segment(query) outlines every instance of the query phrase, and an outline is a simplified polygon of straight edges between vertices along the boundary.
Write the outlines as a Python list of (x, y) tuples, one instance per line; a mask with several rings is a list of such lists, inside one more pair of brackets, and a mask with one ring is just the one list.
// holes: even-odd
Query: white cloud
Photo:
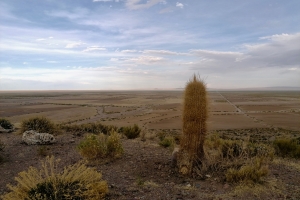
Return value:
[(132, 9), (130, 10), (144, 9), (149, 8), (159, 3), (164, 2), (163, 0), (149, 0), (145, 3), (140, 3), (141, 0), (127, 0), (126, 3), (127, 8)]
[(123, 53), (134, 53), (138, 51), (136, 50), (123, 50), (119, 52)]
[(178, 7), (182, 9), (184, 6), (182, 3), (177, 2), (176, 5), (176, 7)]
[(81, 46), (85, 44), (86, 43), (78, 42), (71, 42), (73, 43), (69, 43), (64, 47), (67, 48), (76, 48)]
[(89, 46), (91, 47), (87, 47), (84, 51), (83, 49), (83, 52), (98, 51), (105, 51), (106, 49), (107, 48), (96, 46)]
[(129, 63), (136, 65), (150, 65), (152, 64), (164, 62), (166, 60), (162, 57), (148, 56), (138, 56), (140, 57), (135, 57), (127, 59), (124, 59), (124, 62)]
[(141, 52), (145, 54), (149, 54), (164, 55), (189, 55), (186, 53), (182, 53), (166, 50), (145, 50)]

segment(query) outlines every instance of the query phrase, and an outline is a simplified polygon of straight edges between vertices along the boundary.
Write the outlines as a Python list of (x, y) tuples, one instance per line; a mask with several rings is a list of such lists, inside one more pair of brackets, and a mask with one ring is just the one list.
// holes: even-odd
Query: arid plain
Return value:
[[(0, 92), (0, 118), (5, 118), (12, 122), (17, 130), (13, 133), (0, 133), (0, 139), (5, 145), (4, 153), (6, 161), (0, 165), (0, 195), (7, 192), (6, 183), (15, 184), (14, 178), (22, 171), (26, 170), (29, 166), (40, 167), (40, 160), (44, 159), (39, 152), (41, 147), (21, 144), (21, 135), (17, 132), (22, 120), (37, 116), (44, 116), (58, 124), (84, 124), (92, 122), (100, 122), (105, 125), (112, 125), (120, 127), (138, 124), (145, 133), (146, 141), (142, 141), (138, 138), (133, 140), (123, 139), (124, 154), (122, 158), (115, 161), (93, 166), (102, 172), (104, 179), (108, 181), (110, 193), (106, 199), (246, 199), (295, 199), (300, 198), (300, 160), (293, 160), (275, 159), (270, 168), (270, 172), (265, 185), (255, 187), (255, 192), (250, 193), (243, 190), (240, 194), (234, 185), (228, 184), (213, 175), (205, 181), (192, 179), (178, 176), (172, 167), (170, 159), (172, 151), (158, 145), (159, 140), (155, 138), (159, 132), (167, 132), (171, 134), (181, 134), (182, 123), (181, 119), (182, 115), (183, 91), (177, 91), (23, 91)], [(208, 91), (209, 110), (208, 127), (209, 133), (215, 132), (232, 139), (241, 139), (252, 138), (259, 142), (272, 141), (276, 137), (289, 137), (296, 138), (300, 137), (300, 91)], [(59, 133), (55, 144), (46, 146), (45, 154), (54, 156), (61, 159), (63, 166), (75, 163), (83, 158), (76, 152), (76, 147), (86, 134)], [(269, 188), (268, 192), (263, 193), (264, 188)]]
[[(183, 91), (42, 91), (28, 92), (1, 92), (0, 104), (1, 103), (0, 117), (4, 117), (8, 119), (18, 127), (22, 119), (24, 119), (34, 116), (44, 116), (52, 120), (57, 123), (86, 123), (99, 121), (105, 124), (111, 124), (117, 126), (136, 124), (147, 129), (181, 129), (181, 122), (183, 95)], [(212, 91), (208, 93), (209, 105), (209, 109), (208, 130), (260, 128), (267, 128), (274, 127), (300, 131), (300, 92), (284, 91), (249, 91), (245, 92), (241, 91), (224, 91), (222, 92)]]

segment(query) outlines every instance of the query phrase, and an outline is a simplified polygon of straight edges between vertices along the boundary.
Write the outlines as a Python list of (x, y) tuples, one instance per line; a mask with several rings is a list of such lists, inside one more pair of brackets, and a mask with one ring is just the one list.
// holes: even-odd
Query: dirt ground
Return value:
[[(32, 116), (45, 116), (58, 123), (85, 123), (99, 121), (104, 124), (109, 124), (120, 126), (137, 124), (147, 130), (148, 137), (144, 142), (139, 138), (132, 140), (122, 139), (125, 154), (119, 159), (99, 164), (90, 164), (99, 170), (109, 185), (109, 193), (106, 199), (246, 199), (300, 199), (300, 160), (275, 158), (269, 167), (270, 173), (263, 183), (252, 187), (235, 185), (226, 183), (222, 178), (211, 174), (204, 181), (180, 176), (175, 170), (171, 162), (171, 149), (158, 146), (158, 138), (153, 136), (153, 132), (167, 131), (181, 133), (182, 91), (145, 91), (127, 92), (121, 91), (115, 92), (81, 91), (71, 92), (67, 91), (53, 92), (0, 92), (0, 118), (9, 119), (18, 128), (22, 119)], [(300, 137), (300, 92), (271, 92), (266, 94), (262, 92), (209, 92), (210, 116), (208, 123), (209, 130), (230, 138), (242, 140), (248, 136), (262, 141), (273, 140), (275, 136)], [(76, 150), (76, 145), (84, 138), (84, 134), (62, 133), (56, 136), (57, 142), (52, 145), (38, 146), (29, 146), (21, 143), (21, 135), (14, 133), (0, 133), (0, 139), (5, 144), (4, 155), (5, 161), (0, 164), (0, 195), (8, 191), (6, 184), (15, 184), (14, 178), (19, 172), (27, 170), (29, 166), (40, 167), (40, 162), (45, 157), (39, 153), (43, 147), (47, 155), (53, 155), (61, 160), (61, 167), (78, 162), (82, 158)]]

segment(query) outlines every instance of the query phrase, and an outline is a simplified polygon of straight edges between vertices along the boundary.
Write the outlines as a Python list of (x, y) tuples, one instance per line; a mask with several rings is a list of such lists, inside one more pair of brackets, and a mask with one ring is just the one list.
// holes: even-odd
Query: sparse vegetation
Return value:
[(5, 129), (13, 129), (13, 124), (8, 120), (4, 118), (0, 118), (0, 126)]
[(137, 124), (132, 125), (134, 126), (129, 126), (120, 128), (119, 131), (124, 134), (127, 138), (128, 139), (134, 139), (138, 137), (139, 137), (141, 130)]
[(282, 138), (274, 141), (274, 145), (277, 155), (284, 157), (287, 157), (300, 158), (300, 143), (299, 141), (295, 139)]
[(120, 157), (123, 153), (123, 148), (121, 143), (119, 134), (115, 131), (112, 130), (109, 136), (102, 134), (96, 135), (94, 134), (86, 136), (84, 140), (80, 142), (80, 143), (77, 148), (78, 148), (80, 154), (85, 157), (89, 160), (91, 160), (103, 158), (115, 158)]
[(57, 128), (55, 124), (52, 121), (47, 118), (42, 116), (43, 117), (34, 117), (27, 119), (26, 119), (21, 122), (21, 126), (20, 133), (22, 133), (26, 131), (33, 130), (42, 133), (48, 133), (52, 134), (56, 133), (58, 129)]
[(159, 145), (166, 148), (169, 147), (174, 147), (175, 143), (174, 137), (171, 136), (167, 136), (163, 138), (159, 143)]
[(18, 177), (15, 178), (18, 183), (16, 186), (8, 185), (8, 186), (11, 191), (3, 196), (3, 200), (28, 199), (34, 200), (49, 199), (55, 200), (68, 199), (103, 199), (108, 191), (107, 182), (102, 180), (102, 175), (92, 168), (88, 168), (85, 164), (81, 162), (65, 167), (62, 173), (58, 173), (58, 161), (54, 161), (54, 157), (47, 157), (46, 160), (42, 164), (41, 170), (31, 167), (26, 171), (20, 172)]
[(269, 172), (268, 166), (262, 162), (265, 160), (262, 158), (256, 158), (251, 162), (246, 164), (237, 169), (233, 168), (229, 168), (226, 173), (225, 175), (226, 177), (226, 181), (231, 182), (250, 182), (248, 181), (253, 182), (255, 183), (260, 181), (262, 177), (267, 176)]
[(115, 126), (104, 125), (99, 122), (94, 122), (96, 123), (80, 124), (81, 125), (74, 124), (60, 125), (60, 128), (63, 129), (68, 132), (86, 132), (91, 133), (98, 134), (102, 133), (107, 134), (113, 129), (113, 130), (117, 130), (117, 127)]

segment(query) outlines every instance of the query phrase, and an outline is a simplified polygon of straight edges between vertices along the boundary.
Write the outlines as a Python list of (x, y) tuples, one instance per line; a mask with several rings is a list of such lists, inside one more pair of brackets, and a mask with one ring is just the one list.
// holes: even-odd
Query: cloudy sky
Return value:
[(300, 87), (300, 0), (294, 0), (285, 1), (279, 0), (218, 0), (214, 1), (202, 0), (52, 0), (1, 0), (0, 5), (0, 90), (87, 89), (93, 90), (148, 89), (160, 89), (183, 88), (190, 77), (195, 73), (205, 79), (209, 88), (246, 88), (283, 86)]

